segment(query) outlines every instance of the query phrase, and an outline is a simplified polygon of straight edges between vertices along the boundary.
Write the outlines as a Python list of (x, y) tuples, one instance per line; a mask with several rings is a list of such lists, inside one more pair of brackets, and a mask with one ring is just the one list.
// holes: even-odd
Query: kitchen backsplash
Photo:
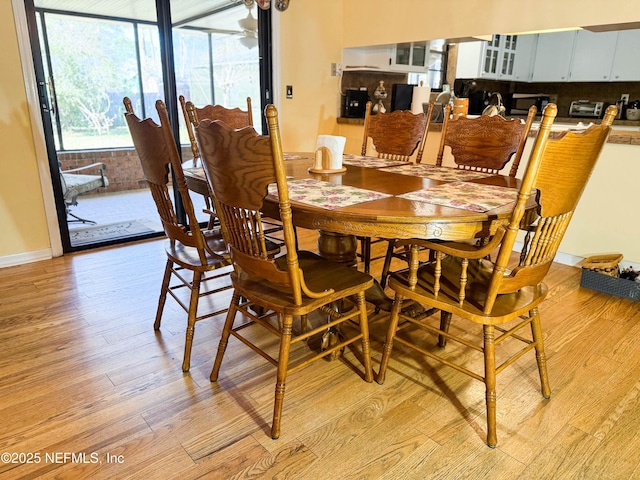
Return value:
[[(559, 111), (559, 117), (568, 117), (569, 108), (572, 101), (578, 100), (601, 101), (607, 104), (613, 104), (620, 99), (622, 94), (629, 94), (630, 101), (640, 99), (640, 82), (562, 82), (540, 83), (513, 82), (482, 79), (475, 79), (475, 90), (499, 91), (504, 98), (510, 93), (542, 93), (557, 96), (557, 103)], [(365, 70), (344, 71), (341, 83), (342, 92), (349, 88), (356, 89), (366, 86), (369, 96), (373, 98), (373, 93), (382, 79), (389, 96), (382, 103), (390, 110), (392, 85), (396, 83), (407, 84), (408, 75), (404, 73)], [(454, 91), (459, 93), (462, 89), (462, 82), (467, 82), (467, 79), (457, 79), (454, 84)]]
[[(348, 89), (359, 89), (362, 87), (366, 87), (368, 93), (374, 105), (377, 101), (373, 98), (373, 94), (378, 86), (380, 81), (384, 81), (384, 86), (387, 93), (387, 98), (383, 100), (383, 104), (388, 111), (390, 111), (392, 92), (392, 84), (406, 84), (408, 80), (408, 74), (395, 72), (373, 71), (367, 71), (357, 70), (355, 71), (345, 71), (342, 76), (341, 83), (341, 90), (343, 94)], [(342, 101), (345, 99), (342, 96)]]
[[(504, 98), (508, 93), (541, 93), (557, 96), (558, 117), (567, 117), (571, 102), (577, 100), (601, 101), (607, 104), (613, 104), (620, 99), (622, 94), (629, 94), (630, 101), (640, 99), (640, 82), (562, 82), (540, 83), (511, 82), (481, 79), (475, 79), (475, 89), (501, 92)], [(458, 79), (454, 85), (454, 91), (461, 92), (461, 83), (469, 81)]]

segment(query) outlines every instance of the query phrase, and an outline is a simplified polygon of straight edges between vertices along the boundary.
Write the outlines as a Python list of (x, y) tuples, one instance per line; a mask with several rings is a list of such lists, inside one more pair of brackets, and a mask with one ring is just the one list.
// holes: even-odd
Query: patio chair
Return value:
[[(106, 188), (109, 184), (107, 177), (105, 176), (106, 164), (101, 162), (67, 170), (63, 170), (60, 164), (60, 176), (65, 207), (68, 222), (96, 223), (95, 221), (82, 218), (71, 212), (70, 207), (79, 205), (77, 199), (79, 195), (101, 188)], [(99, 174), (86, 174), (80, 173), (89, 170), (99, 171)], [(74, 217), (70, 221), (69, 217)]]

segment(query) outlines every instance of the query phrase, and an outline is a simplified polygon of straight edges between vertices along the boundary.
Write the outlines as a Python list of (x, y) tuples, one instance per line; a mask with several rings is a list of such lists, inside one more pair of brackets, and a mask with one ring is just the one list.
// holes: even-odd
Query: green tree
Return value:
[(114, 101), (130, 88), (137, 75), (133, 24), (56, 15), (46, 15), (46, 25), (51, 57), (53, 75), (61, 126), (64, 131), (76, 129), (95, 132), (100, 135), (109, 130), (119, 113)]

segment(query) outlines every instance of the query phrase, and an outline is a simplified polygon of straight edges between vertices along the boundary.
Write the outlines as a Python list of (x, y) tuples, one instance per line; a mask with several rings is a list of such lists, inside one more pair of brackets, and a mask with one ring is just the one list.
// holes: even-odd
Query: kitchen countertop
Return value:
[[(612, 127), (612, 131), (608, 139), (608, 143), (617, 144), (621, 144), (640, 145), (640, 121), (619, 120), (615, 120)], [(581, 118), (573, 117), (557, 117), (552, 132), (552, 136), (556, 136), (565, 130), (577, 127), (581, 123), (586, 126), (591, 122), (595, 123), (599, 123), (600, 119)], [(337, 124), (364, 125), (364, 118), (353, 118), (337, 117)], [(429, 131), (438, 132), (442, 130), (442, 123), (430, 123)], [(538, 129), (539, 121), (534, 121), (530, 136), (536, 136)]]

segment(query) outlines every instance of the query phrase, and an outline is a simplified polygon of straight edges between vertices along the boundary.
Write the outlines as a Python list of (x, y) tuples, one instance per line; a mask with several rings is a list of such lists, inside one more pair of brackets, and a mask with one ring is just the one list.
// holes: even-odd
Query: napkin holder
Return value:
[(346, 141), (345, 137), (326, 135), (320, 135), (317, 141), (315, 155), (314, 165), (307, 170), (311, 173), (329, 174), (346, 172), (347, 168), (342, 166), (342, 159), (344, 148)]

